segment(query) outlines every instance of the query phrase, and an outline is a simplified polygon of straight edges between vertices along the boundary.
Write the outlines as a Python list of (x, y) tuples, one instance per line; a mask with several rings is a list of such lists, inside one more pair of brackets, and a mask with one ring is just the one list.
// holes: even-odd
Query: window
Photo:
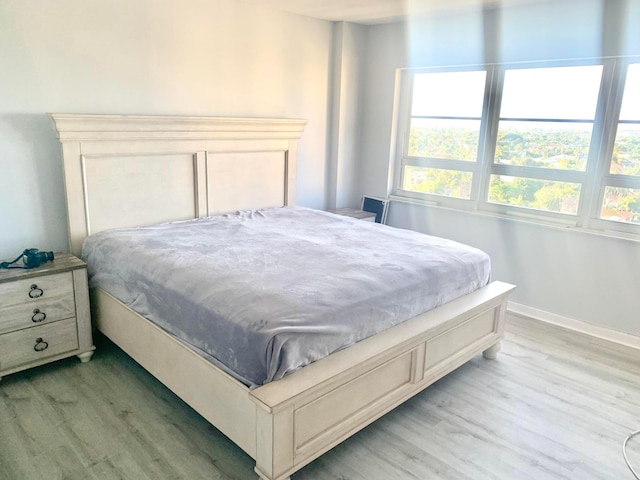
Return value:
[(401, 189), (407, 192), (416, 192), (470, 200), (474, 173), (478, 157), (486, 78), (486, 71), (459, 71), (454, 72), (418, 73), (413, 76), (413, 91), (406, 147), (406, 155), (403, 163)]
[(488, 201), (495, 204), (510, 205), (549, 212), (577, 215), (581, 192), (584, 181), (602, 74), (602, 65), (565, 67), (521, 69), (505, 70), (494, 163), (490, 170)]
[(395, 193), (400, 196), (414, 198), (449, 207), (508, 214), (517, 213), (547, 221), (596, 229), (640, 233), (640, 63), (629, 63), (628, 59), (619, 58), (589, 63), (530, 65), (490, 65), (464, 70), (408, 70), (404, 72), (401, 97), (395, 177)]
[(599, 218), (611, 221), (640, 225), (640, 63), (628, 65), (623, 96), (617, 129), (614, 139), (608, 173), (604, 177), (601, 207), (599, 214)]

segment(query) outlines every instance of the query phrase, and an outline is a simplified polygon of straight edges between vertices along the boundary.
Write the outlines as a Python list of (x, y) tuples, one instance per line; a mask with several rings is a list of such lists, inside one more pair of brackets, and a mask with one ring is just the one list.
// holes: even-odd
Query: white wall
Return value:
[(360, 197), (358, 179), (356, 175), (356, 168), (359, 145), (361, 103), (366, 79), (364, 75), (365, 66), (362, 52), (366, 50), (366, 26), (346, 22), (334, 23), (331, 98), (330, 165), (327, 185), (328, 189), (328, 208), (332, 209), (359, 205)]
[[(483, 12), (473, 10), (446, 16), (414, 19), (409, 23), (363, 27), (342, 23), (335, 62), (333, 24), (229, 0), (0, 0), (0, 258), (9, 258), (27, 246), (62, 251), (68, 248), (60, 149), (46, 112), (209, 115), (272, 117), (301, 117), (309, 120), (299, 148), (298, 204), (316, 207), (355, 205), (360, 194), (386, 195), (388, 190), (396, 68), (481, 62), (483, 58), (522, 60), (595, 55), (620, 41), (624, 53), (640, 54), (640, 0), (629, 0), (625, 27), (604, 19), (603, 2), (622, 4), (620, 0), (555, 0), (496, 12), (499, 50), (486, 51)], [(461, 213), (394, 203), (389, 219), (392, 224), (447, 237), (481, 247), (492, 255), (495, 277), (519, 285), (512, 299), (527, 306), (639, 335), (640, 243)]]
[(430, 208), (393, 202), (389, 212), (390, 224), (452, 239), (484, 250), (491, 256), (493, 278), (513, 283), (518, 287), (511, 297), (512, 301), (549, 313), (640, 336), (640, 299), (637, 292), (640, 282), (640, 243), (587, 233), (537, 225), (510, 219), (504, 219), (436, 208)]
[[(486, 51), (483, 12), (473, 11), (463, 14), (412, 20), (409, 24), (380, 25), (368, 29), (367, 81), (362, 115), (361, 152), (358, 165), (362, 192), (386, 196), (389, 182), (389, 159), (392, 154), (392, 138), (396, 68), (477, 63), (484, 58), (518, 61), (574, 57), (594, 57), (618, 45), (625, 54), (640, 54), (640, 0), (630, 0), (628, 6), (618, 0), (558, 0), (514, 7), (496, 12), (498, 35), (492, 38), (498, 50)], [(393, 202), (389, 214), (389, 224), (450, 238), (482, 248), (492, 256), (495, 278), (514, 283), (518, 286), (512, 297), (513, 301), (543, 311), (640, 336), (640, 242), (559, 229), (493, 217)], [(623, 9), (623, 22), (611, 22), (611, 10), (605, 16), (603, 1)]]
[(332, 23), (225, 0), (1, 0), (0, 9), (0, 259), (14, 256), (27, 247), (61, 251), (68, 249), (60, 147), (46, 112), (75, 113), (159, 114), (266, 117), (296, 117), (310, 120), (299, 144), (298, 204), (324, 209), (326, 202), (327, 136)]

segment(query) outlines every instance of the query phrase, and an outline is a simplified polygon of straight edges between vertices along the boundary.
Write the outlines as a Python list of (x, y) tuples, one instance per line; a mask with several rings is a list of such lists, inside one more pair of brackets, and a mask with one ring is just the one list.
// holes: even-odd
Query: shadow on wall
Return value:
[(50, 117), (45, 112), (36, 114), (8, 114), (0, 116), (0, 150), (2, 154), (0, 171), (3, 185), (0, 189), (0, 222), (3, 232), (0, 247), (0, 257), (13, 254), (13, 250), (30, 247), (52, 250), (63, 251), (68, 250), (68, 240), (61, 149)]

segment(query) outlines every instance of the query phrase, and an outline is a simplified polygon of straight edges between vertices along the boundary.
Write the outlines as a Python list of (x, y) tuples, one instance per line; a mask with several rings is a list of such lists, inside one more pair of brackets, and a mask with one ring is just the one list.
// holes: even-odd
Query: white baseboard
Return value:
[(640, 337), (619, 331), (598, 326), (568, 317), (552, 313), (525, 305), (509, 301), (507, 308), (512, 313), (528, 317), (536, 320), (555, 325), (600, 339), (640, 350)]

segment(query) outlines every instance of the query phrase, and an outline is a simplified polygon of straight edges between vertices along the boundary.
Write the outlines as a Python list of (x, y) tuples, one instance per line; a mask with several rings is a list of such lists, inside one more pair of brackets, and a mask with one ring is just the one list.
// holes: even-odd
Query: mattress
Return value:
[(190, 221), (100, 232), (87, 238), (83, 246), (83, 258), (88, 263), (90, 287), (100, 287), (140, 314), (152, 321), (250, 387), (276, 380), (314, 361), (486, 285), (490, 278), (490, 261), (488, 255), (477, 249), (444, 239), (300, 207), (279, 208), (239, 212)]

